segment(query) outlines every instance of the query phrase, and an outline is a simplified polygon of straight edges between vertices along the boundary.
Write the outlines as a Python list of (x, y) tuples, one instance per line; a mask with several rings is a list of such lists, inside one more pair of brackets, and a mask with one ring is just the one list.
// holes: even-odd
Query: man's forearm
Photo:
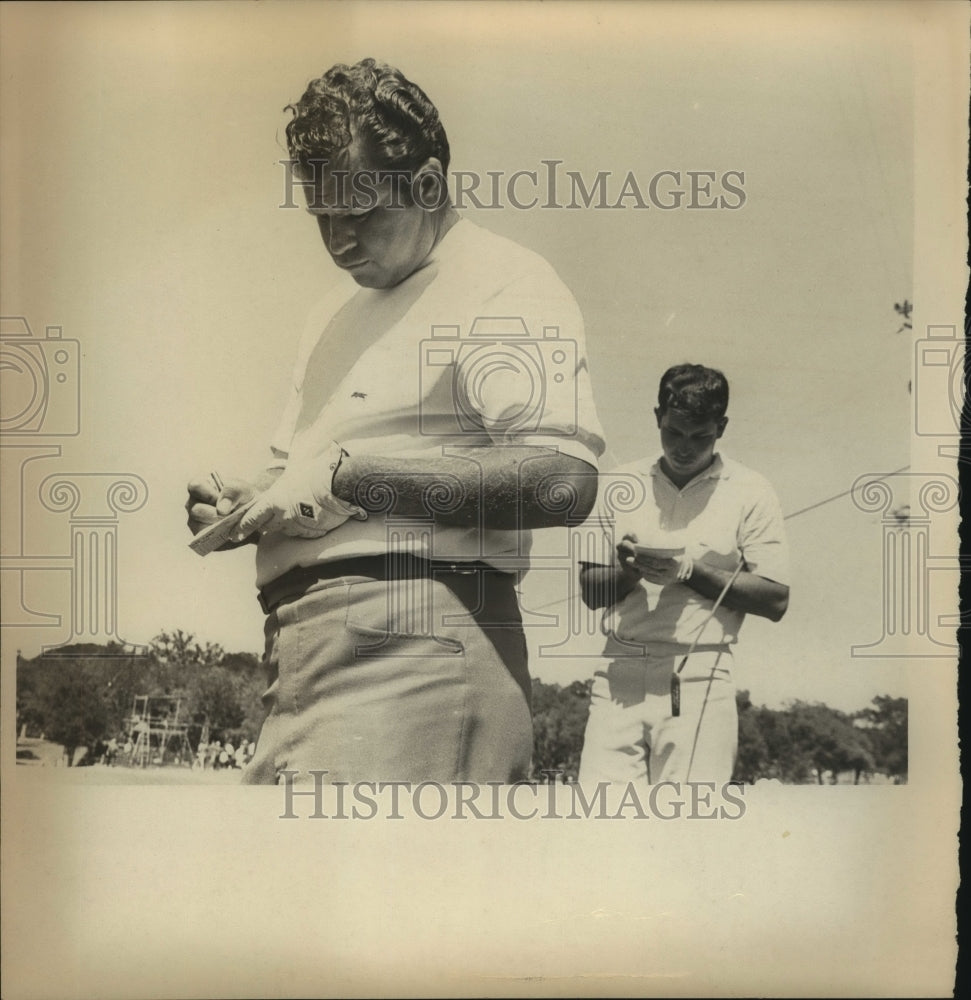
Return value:
[(581, 597), (588, 608), (595, 609), (611, 606), (624, 598), (635, 589), (640, 579), (639, 575), (628, 572), (618, 567), (593, 565), (583, 567), (580, 573)]
[[(754, 614), (775, 621), (780, 620), (787, 611), (789, 587), (752, 573), (742, 570), (723, 599), (722, 606), (740, 612)], [(716, 600), (732, 576), (732, 571), (713, 567), (703, 562), (695, 562), (690, 577), (684, 582), (703, 597)]]
[(357, 505), (370, 514), (394, 514), (404, 516), (431, 516), (440, 525), (462, 527), (477, 526), (503, 530), (534, 529), (580, 523), (590, 512), (596, 499), (597, 471), (585, 462), (544, 448), (495, 446), (461, 449), (430, 462), (414, 459), (397, 459), (366, 455), (345, 456), (333, 479), (332, 492), (338, 499)]

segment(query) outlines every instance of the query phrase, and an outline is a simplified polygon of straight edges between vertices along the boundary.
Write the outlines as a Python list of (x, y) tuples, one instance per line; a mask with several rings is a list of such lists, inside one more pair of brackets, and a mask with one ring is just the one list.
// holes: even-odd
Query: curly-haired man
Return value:
[(273, 782), (284, 772), (298, 782), (312, 769), (327, 769), (330, 780), (512, 781), (528, 773), (532, 741), (526, 649), (515, 585), (528, 563), (530, 529), (560, 526), (589, 512), (596, 498), (596, 464), (604, 444), (591, 399), (580, 313), (570, 293), (543, 258), (460, 217), (447, 196), (448, 142), (437, 111), (424, 92), (395, 69), (368, 59), (328, 70), (292, 106), (286, 133), (294, 172), (330, 258), (347, 276), (312, 315), (298, 353), (293, 390), (273, 445), (274, 461), (261, 487), (233, 479), (220, 491), (205, 477), (190, 483), (189, 517), (194, 532), (253, 497), (237, 535), (257, 542), (257, 582), (267, 619), (268, 717), (244, 781)]

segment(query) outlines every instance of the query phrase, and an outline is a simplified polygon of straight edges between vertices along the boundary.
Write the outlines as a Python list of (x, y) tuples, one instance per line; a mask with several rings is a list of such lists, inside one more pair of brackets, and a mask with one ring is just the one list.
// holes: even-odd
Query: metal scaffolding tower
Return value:
[(151, 765), (192, 765), (193, 753), (187, 735), (188, 723), (181, 718), (182, 695), (136, 695), (133, 700), (131, 716), (126, 720), (128, 737), (132, 747), (128, 762), (130, 766), (145, 767)]

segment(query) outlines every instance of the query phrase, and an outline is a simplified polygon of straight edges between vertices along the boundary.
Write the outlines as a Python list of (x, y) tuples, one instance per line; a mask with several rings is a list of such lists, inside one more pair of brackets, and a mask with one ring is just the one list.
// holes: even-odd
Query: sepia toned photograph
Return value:
[(2, 593), (3, 965), (9, 998), (100, 997), (953, 995), (960, 784), (957, 731), (958, 458), (964, 400), (968, 8), (949, 2), (616, 3), (7, 3), (0, 8)]

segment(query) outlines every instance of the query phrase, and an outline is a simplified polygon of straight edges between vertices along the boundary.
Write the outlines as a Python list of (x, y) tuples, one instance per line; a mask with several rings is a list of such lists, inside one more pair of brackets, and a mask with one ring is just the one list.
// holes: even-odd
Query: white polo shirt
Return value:
[[(789, 579), (787, 546), (781, 509), (772, 487), (763, 476), (717, 453), (711, 465), (679, 490), (663, 472), (658, 461), (648, 467), (647, 462), (634, 462), (602, 478), (596, 518), (617, 566), (616, 545), (628, 531), (636, 535), (640, 545), (663, 547), (683, 546), (695, 561), (730, 571), (744, 558), (744, 569), (785, 585)], [(660, 586), (642, 579), (634, 590), (604, 614), (603, 628), (608, 637), (606, 656), (613, 648), (611, 640), (685, 648), (700, 635), (699, 646), (723, 646), (735, 642), (745, 614), (722, 606), (705, 626), (714, 601), (701, 595), (682, 582)]]
[[(451, 446), (508, 445), (554, 448), (595, 466), (605, 447), (590, 388), (582, 317), (572, 295), (543, 257), (462, 219), (450, 228), (421, 268), (392, 289), (361, 289), (349, 276), (313, 313), (300, 346), (290, 398), (273, 443), (274, 467), (318, 461), (333, 440), (350, 453), (425, 460), (431, 483), (436, 465)], [(273, 532), (262, 537), (257, 550), (257, 585), (263, 585), (295, 566), (399, 550), (438, 559), (485, 560), (509, 570), (527, 567), (531, 533), (436, 526), (432, 517), (411, 519), (372, 514), (367, 521), (350, 520), (320, 539), (301, 539)]]

